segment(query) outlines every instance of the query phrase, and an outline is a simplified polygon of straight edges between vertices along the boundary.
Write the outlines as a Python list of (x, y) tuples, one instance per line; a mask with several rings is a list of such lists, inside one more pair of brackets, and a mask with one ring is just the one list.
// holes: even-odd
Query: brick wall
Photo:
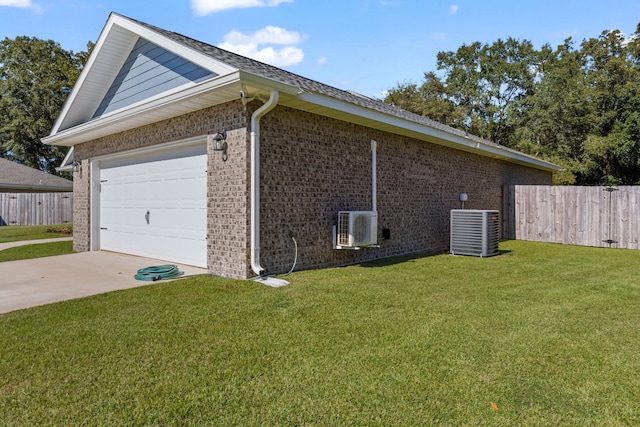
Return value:
[[(74, 194), (73, 213), (73, 250), (77, 252), (90, 251), (90, 167), (88, 161), (83, 161), (78, 171), (73, 173), (73, 190)], [(75, 151), (76, 158), (79, 158)]]
[[(502, 186), (509, 183), (551, 184), (550, 173), (371, 129), (364, 127), (279, 106), (262, 119), (261, 170), (262, 190), (261, 222), (262, 264), (270, 273), (285, 272), (292, 266), (295, 254), (292, 234), (299, 244), (297, 270), (342, 265), (391, 256), (429, 251), (445, 251), (449, 245), (449, 211), (460, 207), (459, 194), (465, 192), (470, 197), (464, 208), (473, 209), (502, 209)], [(332, 249), (332, 227), (337, 221), (337, 212), (341, 210), (371, 210), (371, 143), (372, 138), (377, 141), (377, 202), (379, 230), (390, 228), (391, 240), (379, 240), (380, 248), (363, 248), (358, 251)]]
[(222, 160), (222, 153), (214, 152), (211, 146), (208, 147), (209, 157), (208, 171), (209, 175), (208, 196), (208, 264), (210, 273), (225, 277), (238, 278), (246, 278), (252, 276), (249, 257), (250, 234), (249, 197), (249, 182), (250, 178), (249, 159), (249, 135), (246, 128), (243, 128), (227, 132), (228, 154), (227, 162)]
[(220, 153), (215, 153), (208, 146), (208, 189), (208, 260), (210, 273), (223, 275), (229, 277), (248, 277), (247, 247), (249, 236), (248, 214), (245, 209), (248, 204), (248, 171), (247, 156), (249, 139), (246, 131), (247, 112), (240, 100), (201, 110), (185, 115), (91, 141), (75, 146), (75, 156), (82, 160), (81, 170), (74, 175), (74, 250), (81, 252), (90, 250), (90, 161), (96, 157), (147, 147), (203, 135), (210, 131), (220, 131), (224, 129), (228, 131), (228, 161), (223, 163)]
[[(459, 193), (468, 192), (469, 199), (465, 207), (472, 209), (502, 209), (502, 186), (508, 184), (551, 184), (550, 173), (415, 140), (280, 106), (263, 116), (261, 123), (261, 265), (271, 273), (285, 272), (291, 267), (294, 257), (293, 235), (299, 244), (297, 270), (342, 265), (403, 254), (447, 250), (449, 242), (449, 211), (460, 206)], [(89, 160), (95, 157), (141, 148), (206, 134), (210, 130), (228, 129), (228, 161), (222, 161), (221, 154), (209, 147), (208, 174), (208, 264), (210, 273), (227, 277), (244, 278), (254, 275), (250, 267), (250, 136), (248, 122), (251, 113), (261, 105), (257, 101), (244, 106), (239, 100), (75, 146), (76, 157), (83, 160), (81, 168), (74, 176), (74, 250), (79, 251), (89, 250)], [(377, 159), (378, 226), (391, 229), (391, 240), (380, 240), (380, 248), (364, 248), (358, 251), (332, 249), (332, 229), (339, 210), (371, 210), (371, 157), (370, 140), (378, 142)]]

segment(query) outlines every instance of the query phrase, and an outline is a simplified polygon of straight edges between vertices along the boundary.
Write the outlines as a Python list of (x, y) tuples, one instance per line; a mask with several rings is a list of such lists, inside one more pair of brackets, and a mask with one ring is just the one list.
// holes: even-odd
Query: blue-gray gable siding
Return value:
[(140, 38), (134, 47), (96, 111), (93, 118), (95, 118), (180, 86), (189, 82), (197, 82), (217, 75), (144, 39)]

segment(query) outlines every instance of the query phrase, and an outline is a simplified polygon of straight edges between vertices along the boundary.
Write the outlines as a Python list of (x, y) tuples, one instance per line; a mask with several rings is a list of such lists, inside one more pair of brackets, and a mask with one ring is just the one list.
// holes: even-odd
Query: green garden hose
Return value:
[(143, 281), (155, 281), (173, 278), (178, 276), (183, 273), (181, 273), (176, 265), (162, 265), (158, 266), (152, 266), (144, 268), (138, 270), (136, 275), (133, 275), (135, 279)]

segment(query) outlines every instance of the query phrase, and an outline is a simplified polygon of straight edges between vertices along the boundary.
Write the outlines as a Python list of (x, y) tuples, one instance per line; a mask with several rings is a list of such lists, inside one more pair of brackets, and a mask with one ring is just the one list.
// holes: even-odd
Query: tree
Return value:
[(601, 185), (640, 184), (640, 23), (634, 35), (629, 39), (619, 31), (606, 31), (596, 38), (584, 39), (577, 49), (570, 38), (556, 48), (546, 45), (537, 51), (529, 41), (519, 41), (511, 38), (488, 44), (477, 42), (462, 46), (454, 52), (439, 52), (438, 69), (444, 71), (441, 78), (428, 74), (423, 85), (405, 84), (391, 91), (386, 101), (458, 128), (462, 116), (473, 134), (553, 162), (566, 168), (566, 173), (554, 175), (554, 181), (559, 184)]
[(499, 39), (491, 45), (477, 42), (470, 45), (463, 45), (455, 52), (440, 52), (437, 56), (437, 67), (446, 73), (445, 83), (455, 103), (471, 120), (472, 132), (480, 136), (505, 145), (509, 145), (513, 131), (507, 119), (511, 108), (531, 93), (534, 83), (537, 58), (537, 53), (534, 49), (532, 43), (526, 40), (520, 41), (509, 37), (506, 41)]
[(591, 129), (589, 138), (585, 141), (582, 168), (578, 172), (581, 181), (594, 184), (629, 185), (640, 183), (640, 165), (638, 153), (640, 149), (640, 117), (638, 113), (640, 106), (640, 72), (637, 59), (637, 36), (629, 42), (619, 30), (603, 32), (599, 37), (586, 40), (582, 43), (582, 53), (584, 57), (586, 82), (590, 89), (590, 96), (592, 107), (589, 118)]
[(395, 87), (389, 90), (384, 100), (384, 102), (444, 124), (455, 127), (463, 127), (464, 115), (463, 111), (458, 109), (452, 100), (452, 93), (444, 83), (432, 71), (424, 74), (424, 82), (419, 86), (414, 83), (407, 83), (399, 84)]
[(572, 40), (568, 39), (554, 50), (548, 45), (543, 46), (538, 54), (538, 60), (536, 80), (530, 95), (520, 101), (518, 108), (512, 110), (509, 120), (515, 130), (513, 148), (558, 164), (567, 169), (566, 173), (555, 175), (555, 182), (559, 184), (575, 184), (575, 174), (580, 164), (583, 151), (583, 144), (590, 130), (589, 118), (591, 105), (589, 101), (589, 91), (584, 78), (583, 63), (580, 53), (575, 51)]
[(66, 149), (42, 144), (39, 140), (49, 133), (66, 99), (78, 77), (88, 55), (85, 51), (78, 54), (62, 49), (57, 42), (22, 36), (12, 39), (6, 38), (0, 42), (0, 156), (17, 161), (21, 163), (53, 174), (66, 153)]

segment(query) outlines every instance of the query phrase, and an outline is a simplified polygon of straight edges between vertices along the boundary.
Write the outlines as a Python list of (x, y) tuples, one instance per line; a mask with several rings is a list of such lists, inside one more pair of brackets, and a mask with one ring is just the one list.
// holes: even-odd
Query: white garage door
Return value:
[(100, 249), (147, 257), (201, 267), (207, 267), (207, 163), (206, 144), (101, 162), (100, 171)]

